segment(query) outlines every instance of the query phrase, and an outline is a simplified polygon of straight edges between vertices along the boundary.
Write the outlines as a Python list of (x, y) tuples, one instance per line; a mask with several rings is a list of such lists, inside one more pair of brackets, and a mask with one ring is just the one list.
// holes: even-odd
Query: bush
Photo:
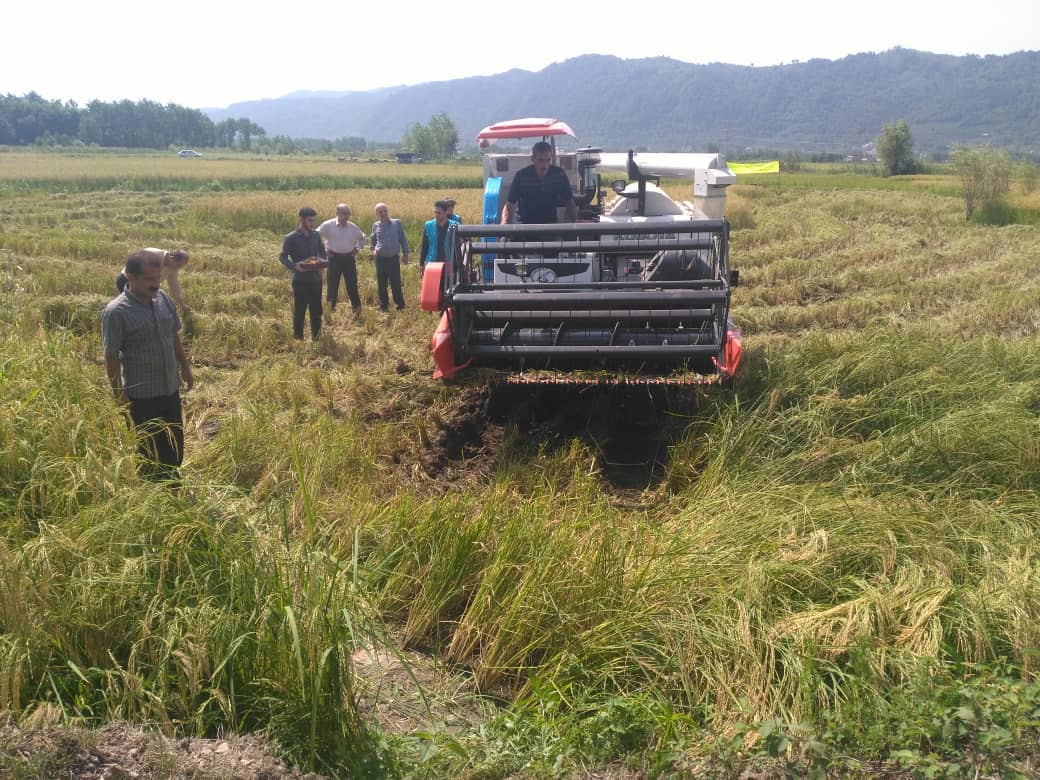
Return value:
[(972, 216), (973, 221), (977, 223), (987, 225), (1004, 226), (1016, 223), (1018, 219), (1016, 210), (1001, 198), (987, 201), (980, 205)]
[[(958, 146), (953, 151), (953, 165), (962, 184), (962, 191), (965, 207), (965, 218), (971, 220), (977, 208), (985, 206), (993, 213), (997, 214), (1003, 211), (999, 206), (1010, 189), (1011, 163), (1007, 152), (986, 146), (976, 147)], [(987, 222), (991, 224), (1007, 224), (1007, 222)]]
[(873, 707), (856, 718), (825, 712), (819, 724), (786, 723), (774, 718), (762, 722), (752, 729), (754, 743), (747, 757), (753, 766), (781, 762), (788, 776), (823, 777), (842, 774), (842, 770), (863, 769), (862, 759), (867, 758), (875, 776), (908, 771), (919, 777), (1027, 776), (1034, 764), (1039, 739), (1036, 716), (1040, 703), (1040, 685), (1025, 678), (1022, 670), (999, 661), (988, 665), (948, 665), (929, 670), (924, 667), (909, 683), (895, 688)]

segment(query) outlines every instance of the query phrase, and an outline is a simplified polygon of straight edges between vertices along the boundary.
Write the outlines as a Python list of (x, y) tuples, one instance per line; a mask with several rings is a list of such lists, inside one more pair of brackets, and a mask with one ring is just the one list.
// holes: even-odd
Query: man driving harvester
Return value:
[(502, 225), (517, 222), (525, 224), (552, 224), (557, 222), (557, 207), (564, 206), (568, 222), (578, 222), (578, 211), (567, 175), (561, 167), (552, 164), (552, 145), (545, 141), (539, 141), (532, 146), (532, 164), (519, 170), (510, 185), (501, 220)]

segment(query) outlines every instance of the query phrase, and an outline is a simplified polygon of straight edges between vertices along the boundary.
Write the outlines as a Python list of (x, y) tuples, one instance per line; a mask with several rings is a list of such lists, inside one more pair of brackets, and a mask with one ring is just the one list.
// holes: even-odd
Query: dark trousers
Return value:
[(138, 452), (141, 458), (140, 473), (147, 478), (159, 481), (177, 481), (179, 477), (179, 467), (182, 463), (184, 447), (184, 435), (181, 398), (179, 391), (169, 396), (130, 399), (129, 411), (138, 439)]
[(386, 310), (389, 305), (387, 286), (389, 282), (395, 305), (399, 309), (403, 309), (405, 305), (401, 280), (401, 271), (399, 255), (389, 256), (381, 256), (377, 255), (375, 259), (377, 278), (377, 291), (380, 308)]
[(321, 282), (319, 277), (318, 283), (293, 281), (292, 287), (294, 300), (293, 315), (293, 333), (295, 339), (303, 339), (305, 317), (308, 311), (310, 315), (310, 326), (312, 339), (317, 339), (320, 333), (322, 314)]
[(328, 252), (328, 272), (326, 295), (326, 299), (334, 308), (338, 300), (338, 292), (341, 276), (352, 307), (355, 311), (361, 307), (361, 301), (359, 295), (355, 253), (345, 254)]

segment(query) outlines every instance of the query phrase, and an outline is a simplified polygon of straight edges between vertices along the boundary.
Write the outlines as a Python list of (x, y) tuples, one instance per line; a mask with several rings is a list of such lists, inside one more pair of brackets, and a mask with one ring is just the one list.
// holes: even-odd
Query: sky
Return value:
[[(664, 56), (691, 63), (725, 63), (762, 66), (902, 48), (956, 55), (999, 55), (1040, 48), (1040, 0), (868, 0), (852, 3), (842, 0), (725, 0), (719, 3), (667, 0), (544, 5), (545, 12), (529, 11), (535, 4), (462, 0), (439, 4), (403, 0), (382, 4), (353, 3), (304, 5), (186, 0), (167, 5), (121, 0), (53, 0), (45, 4), (7, 3), (0, 16), (0, 94), (21, 95), (33, 91), (49, 100), (106, 101), (147, 99), (197, 108), (220, 108), (241, 101), (278, 97), (299, 90), (356, 90), (494, 74), (515, 68), (534, 71), (581, 54), (611, 54), (625, 59)], [(431, 7), (447, 8), (435, 23)]]

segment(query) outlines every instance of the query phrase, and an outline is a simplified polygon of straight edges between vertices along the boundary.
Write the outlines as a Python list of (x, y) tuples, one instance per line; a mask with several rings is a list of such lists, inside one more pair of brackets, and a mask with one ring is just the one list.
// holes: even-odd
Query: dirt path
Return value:
[(262, 739), (252, 736), (230, 736), (225, 739), (171, 739), (130, 724), (116, 723), (95, 730), (58, 728), (20, 729), (10, 724), (0, 727), (0, 777), (83, 780), (247, 780), (322, 780), (320, 775), (298, 772), (278, 759)]

